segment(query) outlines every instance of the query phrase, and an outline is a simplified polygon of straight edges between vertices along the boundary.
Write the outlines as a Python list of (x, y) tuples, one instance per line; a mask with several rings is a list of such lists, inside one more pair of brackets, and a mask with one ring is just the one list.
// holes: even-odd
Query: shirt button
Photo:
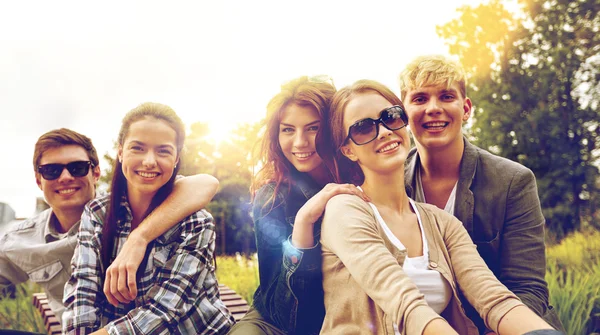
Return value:
[(298, 263), (298, 259), (297, 256), (291, 256), (291, 260), (293, 264), (297, 264)]
[(437, 263), (432, 261), (433, 262), (430, 262), (431, 269), (432, 268), (437, 268), (438, 266), (438, 264)]

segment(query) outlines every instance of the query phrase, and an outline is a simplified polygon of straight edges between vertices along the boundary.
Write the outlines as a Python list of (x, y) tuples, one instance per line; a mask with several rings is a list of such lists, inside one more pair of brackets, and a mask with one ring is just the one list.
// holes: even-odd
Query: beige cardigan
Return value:
[(497, 280), (479, 255), (466, 230), (458, 219), (432, 205), (417, 203), (429, 249), (429, 268), (436, 270), (448, 281), (453, 291), (451, 301), (440, 317), (427, 304), (416, 286), (404, 273), (402, 267), (407, 251), (400, 251), (389, 241), (369, 205), (354, 195), (337, 195), (328, 202), (323, 220), (321, 238), (323, 261), (323, 282), (326, 312), (321, 334), (394, 334), (393, 324), (397, 324), (401, 334), (410, 335), (421, 335), (426, 324), (434, 319), (443, 317), (459, 334), (478, 335), (477, 328), (465, 315), (459, 297), (462, 293), (479, 313), (489, 328), (497, 332), (499, 321), (511, 309), (522, 304), (518, 298)]

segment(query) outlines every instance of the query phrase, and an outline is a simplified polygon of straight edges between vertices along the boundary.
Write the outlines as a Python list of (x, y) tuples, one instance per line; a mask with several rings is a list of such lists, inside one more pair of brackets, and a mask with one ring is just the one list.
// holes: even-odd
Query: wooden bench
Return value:
[[(59, 321), (50, 308), (48, 302), (47, 298), (45, 293), (33, 293), (33, 304), (40, 312), (49, 335), (60, 335), (62, 330)], [(233, 290), (224, 285), (219, 285), (220, 298), (233, 316), (236, 322), (240, 320), (247, 312), (249, 308), (247, 301), (245, 300)]]

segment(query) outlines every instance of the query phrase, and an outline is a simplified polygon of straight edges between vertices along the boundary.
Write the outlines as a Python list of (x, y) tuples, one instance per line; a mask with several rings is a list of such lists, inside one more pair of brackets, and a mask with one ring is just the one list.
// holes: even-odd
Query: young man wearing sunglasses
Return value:
[[(63, 308), (62, 302), (64, 285), (69, 278), (71, 271), (71, 261), (77, 241), (79, 221), (85, 205), (95, 197), (95, 186), (100, 175), (99, 161), (96, 150), (88, 137), (68, 129), (63, 128), (45, 133), (36, 141), (33, 161), (36, 181), (50, 208), (13, 227), (0, 237), (0, 290), (12, 284), (17, 284), (30, 280), (40, 285), (46, 292), (50, 307), (60, 321)], [(108, 269), (104, 285), (104, 293), (121, 302), (128, 302), (134, 299), (136, 290), (135, 273), (144, 256), (148, 243), (159, 236), (188, 215), (204, 207), (214, 195), (219, 184), (214, 177), (206, 175), (197, 175), (178, 180), (173, 191), (165, 201), (138, 226), (131, 234), (115, 260)]]
[[(538, 196), (535, 178), (531, 170), (517, 163), (490, 153), (469, 143), (462, 133), (462, 125), (471, 115), (472, 103), (466, 95), (465, 72), (459, 64), (443, 56), (425, 56), (414, 59), (400, 74), (401, 97), (406, 110), (416, 147), (411, 150), (405, 166), (405, 178), (408, 195), (417, 201), (433, 204), (457, 217), (462, 222), (476, 245), (481, 256), (500, 281), (521, 299), (525, 304), (558, 330), (563, 328), (556, 314), (548, 302), (548, 288), (544, 278), (545, 270), (544, 220)], [(482, 333), (486, 332), (484, 322), (464, 298), (463, 303), (470, 319), (474, 321)]]

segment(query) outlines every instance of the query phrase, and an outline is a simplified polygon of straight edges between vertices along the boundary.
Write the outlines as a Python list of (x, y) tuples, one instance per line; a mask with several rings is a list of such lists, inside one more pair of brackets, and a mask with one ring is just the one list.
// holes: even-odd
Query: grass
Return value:
[(258, 265), (257, 254), (254, 254), (250, 257), (246, 257), (236, 253), (236, 256), (219, 256), (217, 260), (217, 269), (216, 273), (219, 283), (224, 284), (235, 291), (241, 296), (250, 304), (253, 302), (253, 295), (259, 283)]
[[(584, 231), (570, 235), (559, 244), (547, 248), (547, 268), (546, 279), (548, 283), (551, 303), (555, 308), (569, 335), (589, 334), (600, 329), (595, 329), (596, 325), (600, 325), (600, 231)], [(14, 299), (6, 298), (0, 300), (0, 328), (25, 330), (35, 332), (46, 332), (39, 313), (32, 304), (32, 293), (42, 291), (38, 286), (27, 283), (18, 286)], [(224, 284), (234, 290), (251, 304), (254, 292), (258, 286), (259, 280), (257, 260), (256, 254), (250, 257), (239, 255), (233, 256), (219, 256), (217, 262), (217, 277), (220, 283)]]
[(27, 283), (16, 286), (14, 298), (4, 298), (0, 295), (0, 329), (10, 329), (44, 333), (46, 332), (43, 320), (40, 313), (32, 304), (32, 294), (36, 292), (42, 292), (41, 288), (37, 285), (30, 283)]
[(589, 334), (600, 329), (595, 329), (600, 322), (600, 231), (582, 231), (569, 236), (560, 243), (547, 249), (547, 267), (546, 278), (550, 294), (550, 302), (556, 309), (559, 316), (569, 335)]

